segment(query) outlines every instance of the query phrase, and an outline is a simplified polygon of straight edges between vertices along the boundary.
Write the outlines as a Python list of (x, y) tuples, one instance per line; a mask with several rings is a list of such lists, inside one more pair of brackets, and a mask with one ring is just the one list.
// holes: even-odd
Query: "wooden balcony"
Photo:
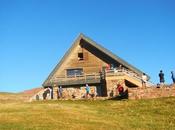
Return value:
[(47, 83), (48, 86), (52, 86), (56, 85), (59, 86), (63, 85), (61, 86), (77, 85), (83, 85), (87, 83), (88, 84), (97, 84), (101, 82), (100, 74), (94, 73), (95, 74), (90, 74), (78, 75), (66, 77), (62, 76), (58, 76), (54, 78), (51, 79), (50, 82)]
[[(100, 75), (99, 73), (86, 74), (80, 75), (75, 75), (70, 77), (60, 76), (55, 77), (49, 80), (49, 82), (47, 82), (47, 86), (69, 86), (76, 85), (74, 86), (78, 85), (93, 84), (97, 84), (101, 83), (101, 78), (107, 79), (106, 78), (110, 79), (108, 78), (112, 77), (110, 78), (117, 78), (115, 79), (119, 78), (123, 79), (123, 78), (128, 80), (134, 83), (139, 86), (140, 86), (142, 79), (141, 81), (141, 76), (140, 76), (133, 72), (126, 69), (121, 69), (123, 70), (117, 69), (119, 70), (110, 70), (106, 71), (104, 75)], [(152, 85), (150, 82), (146, 83), (150, 86)]]

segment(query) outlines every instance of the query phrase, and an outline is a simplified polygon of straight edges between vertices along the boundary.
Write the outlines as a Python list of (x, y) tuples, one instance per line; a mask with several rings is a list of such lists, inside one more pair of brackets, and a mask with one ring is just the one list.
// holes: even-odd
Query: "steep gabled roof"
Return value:
[[(143, 73), (143, 72), (130, 64), (122, 59), (116, 55), (114, 54), (110, 51), (94, 41), (83, 34), (81, 32), (80, 34), (77, 39), (76, 39), (72, 45), (66, 53), (61, 60), (56, 66), (50, 74), (43, 84), (43, 87), (46, 83), (46, 82), (50, 80), (55, 73), (60, 67), (64, 61), (69, 55), (71, 52), (79, 43), (78, 40), (79, 42), (82, 38), (84, 40), (92, 46), (96, 48), (110, 57), (115, 60), (122, 65), (126, 67), (139, 75), (142, 75)], [(150, 77), (147, 74), (148, 78)]]

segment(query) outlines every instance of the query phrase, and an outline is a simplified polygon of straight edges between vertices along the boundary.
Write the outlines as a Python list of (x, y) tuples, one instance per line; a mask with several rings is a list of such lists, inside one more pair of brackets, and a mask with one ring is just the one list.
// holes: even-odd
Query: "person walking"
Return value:
[(160, 81), (160, 85), (164, 85), (165, 79), (164, 78), (164, 74), (162, 70), (160, 70), (159, 77)]
[(175, 75), (173, 71), (171, 71), (171, 77), (173, 81), (174, 85), (175, 83)]

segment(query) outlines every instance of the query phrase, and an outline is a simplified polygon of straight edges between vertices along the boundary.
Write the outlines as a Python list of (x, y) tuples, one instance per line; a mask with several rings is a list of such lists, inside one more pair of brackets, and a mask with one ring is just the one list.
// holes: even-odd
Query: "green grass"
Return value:
[(137, 100), (133, 101), (129, 100), (121, 101), (85, 101), (42, 101), (29, 103), (23, 102), (0, 102), (0, 130), (71, 130), (119, 130), (175, 130), (175, 97), (169, 98), (164, 98), (148, 100)]

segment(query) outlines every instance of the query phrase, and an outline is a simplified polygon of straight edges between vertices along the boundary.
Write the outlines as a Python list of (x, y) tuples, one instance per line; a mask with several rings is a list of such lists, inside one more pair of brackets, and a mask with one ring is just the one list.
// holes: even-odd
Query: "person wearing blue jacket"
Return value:
[(86, 91), (86, 97), (88, 98), (90, 92), (90, 88), (88, 84), (86, 84), (86, 89), (85, 87)]

